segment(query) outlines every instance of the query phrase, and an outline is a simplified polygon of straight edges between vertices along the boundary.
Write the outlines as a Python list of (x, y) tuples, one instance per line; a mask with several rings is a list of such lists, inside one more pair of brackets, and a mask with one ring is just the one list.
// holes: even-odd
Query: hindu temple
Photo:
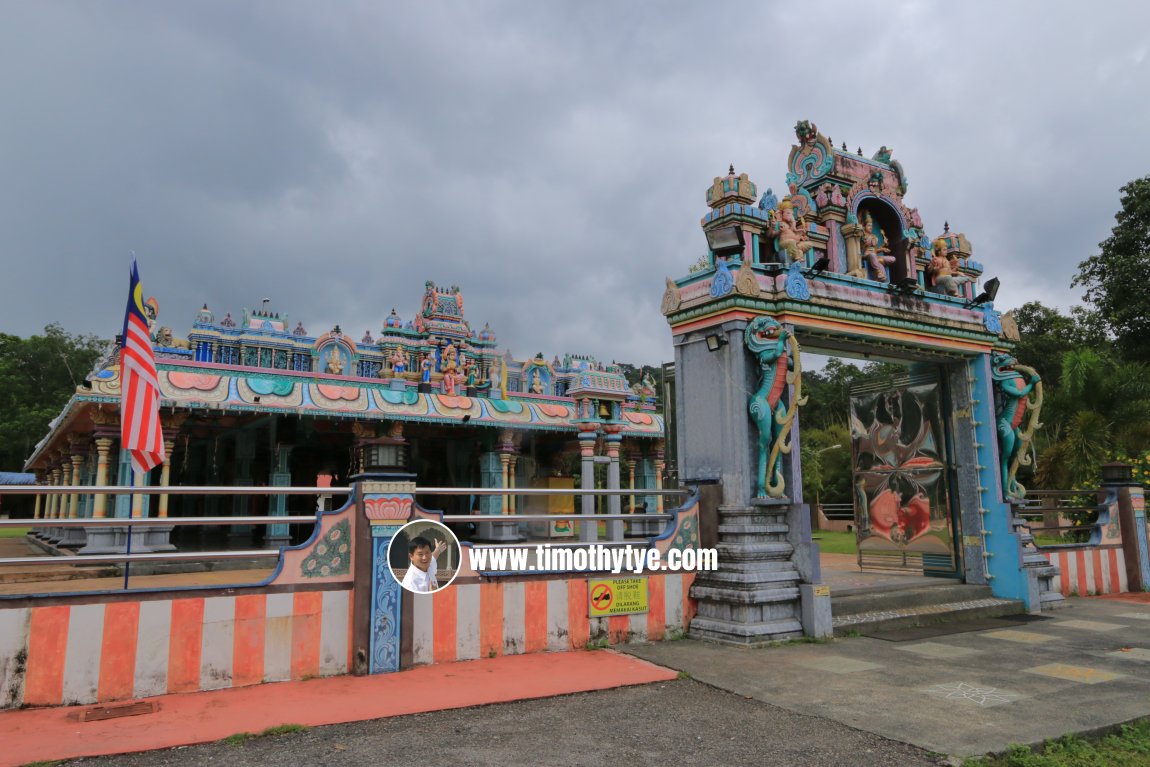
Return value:
[[(358, 338), (337, 326), (316, 334), (266, 301), (254, 308), (220, 314), (203, 305), (185, 338), (158, 322), (159, 303), (148, 300), (162, 400), (161, 405), (167, 461), (148, 476), (149, 485), (284, 486), (346, 485), (367, 445), (385, 443), (401, 450), (404, 465), (423, 487), (524, 488), (574, 488), (578, 479), (589, 487), (660, 488), (664, 459), (662, 415), (657, 411), (654, 380), (648, 372), (630, 385), (619, 365), (579, 354), (515, 359), (501, 348), (491, 327), (473, 328), (465, 313), (463, 292), (458, 286), (440, 287), (428, 281), (416, 308), (404, 316), (394, 309)], [(46, 483), (70, 485), (132, 484), (128, 452), (118, 450), (120, 393), (117, 357), (112, 349), (56, 419), (26, 465)], [(160, 495), (135, 498), (135, 515), (152, 517), (284, 514), (301, 499)], [(573, 499), (506, 495), (422, 496), (424, 506), (486, 519), (514, 512), (573, 513)], [(50, 499), (36, 515), (49, 519), (132, 515), (132, 497), (120, 496), (112, 503), (99, 494)], [(95, 554), (122, 550), (124, 530), (71, 528), (41, 531), (54, 546)], [(481, 540), (572, 537), (573, 529), (565, 522), (537, 525), (478, 521), (472, 532)], [(133, 551), (167, 551), (180, 542), (159, 524)], [(285, 525), (273, 527), (256, 542), (268, 547), (290, 543), (294, 533)], [(661, 509), (660, 497), (637, 495), (626, 500), (626, 508), (654, 513)], [(239, 525), (229, 527), (232, 546), (248, 545), (261, 530)], [(629, 531), (644, 534), (646, 526), (637, 521)]]

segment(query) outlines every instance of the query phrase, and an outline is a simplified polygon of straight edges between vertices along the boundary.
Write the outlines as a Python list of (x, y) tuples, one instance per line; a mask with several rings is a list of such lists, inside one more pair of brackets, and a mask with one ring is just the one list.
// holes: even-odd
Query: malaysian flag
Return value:
[(165, 459), (162, 431), (159, 418), (159, 390), (154, 356), (149, 335), (149, 330), (135, 258), (131, 263), (130, 289), (123, 330), (121, 352), (121, 448), (130, 451), (133, 469), (139, 474), (145, 473), (161, 463)]

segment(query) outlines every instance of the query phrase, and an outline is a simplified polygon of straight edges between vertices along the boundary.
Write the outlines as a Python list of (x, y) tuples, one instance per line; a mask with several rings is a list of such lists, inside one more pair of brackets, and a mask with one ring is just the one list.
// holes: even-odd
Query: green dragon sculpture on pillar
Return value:
[[(1025, 497), (1026, 489), (1015, 479), (1019, 466), (1032, 464), (1033, 459), (1029, 447), (1035, 430), (1041, 427), (1039, 417), (1043, 400), (1043, 389), (1040, 376), (1033, 368), (1019, 364), (1012, 355), (1000, 352), (992, 356), (992, 377), (995, 388), (995, 408), (1001, 479), (1004, 496), (1008, 499), (1020, 499)], [(1028, 410), (1031, 416), (1023, 429), (1021, 424)]]
[[(758, 359), (762, 377), (758, 388), (749, 398), (749, 412), (759, 431), (757, 471), (754, 485), (756, 497), (783, 498), (787, 489), (782, 464), (782, 455), (791, 453), (791, 427), (799, 406), (807, 402), (801, 391), (801, 367), (798, 342), (772, 317), (761, 316), (754, 319), (747, 327), (744, 334), (745, 345)], [(784, 404), (784, 393), (790, 384), (794, 389)]]

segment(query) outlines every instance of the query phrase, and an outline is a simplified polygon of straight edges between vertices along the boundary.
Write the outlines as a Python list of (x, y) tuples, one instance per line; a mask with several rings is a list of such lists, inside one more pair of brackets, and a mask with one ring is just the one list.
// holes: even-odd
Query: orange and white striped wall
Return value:
[(1129, 592), (1124, 548), (1120, 545), (1064, 549), (1043, 552), (1052, 564), (1060, 569), (1059, 589), (1064, 596), (1075, 594), (1081, 596)]
[(413, 601), (410, 634), (413, 664), (441, 663), (514, 654), (581, 649), (590, 644), (615, 644), (633, 640), (657, 640), (683, 633), (694, 614), (694, 602), (687, 596), (695, 573), (668, 573), (647, 575), (649, 590), (648, 613), (589, 618), (588, 578), (518, 579), (493, 579), (485, 582), (456, 584), (433, 594), (410, 594)]
[(34, 705), (86, 704), (173, 693), (215, 689), (346, 673), (349, 667), (351, 590), (339, 589), (202, 597), (145, 599), (0, 608), (0, 708)]

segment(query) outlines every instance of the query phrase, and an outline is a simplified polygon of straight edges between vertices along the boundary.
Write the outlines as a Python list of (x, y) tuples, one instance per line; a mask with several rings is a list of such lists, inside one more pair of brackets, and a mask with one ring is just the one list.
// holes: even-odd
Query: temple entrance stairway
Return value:
[[(692, 638), (741, 646), (754, 647), (803, 636), (800, 588), (801, 579), (787, 521), (788, 505), (718, 506), (718, 545), (720, 570), (698, 573), (690, 594), (697, 602), (697, 612), (688, 629)], [(988, 586), (909, 573), (859, 571), (853, 555), (824, 555), (822, 583), (830, 587), (833, 631), (837, 637), (949, 623), (979, 621), (1027, 612), (1022, 601), (996, 598)], [(841, 558), (828, 567), (830, 556)]]
[(888, 583), (883, 586), (833, 589), (831, 597), (834, 635), (838, 637), (944, 624), (976, 621), (1025, 613), (1024, 602), (993, 597), (989, 586), (969, 584), (951, 580), (910, 577), (903, 583)]
[(720, 568), (716, 571), (698, 573), (690, 594), (697, 600), (697, 614), (690, 624), (689, 635), (693, 638), (751, 647), (802, 636), (799, 589), (801, 576), (792, 560), (794, 549), (788, 538), (789, 529), (786, 519), (789, 505), (718, 506), (718, 549)]

